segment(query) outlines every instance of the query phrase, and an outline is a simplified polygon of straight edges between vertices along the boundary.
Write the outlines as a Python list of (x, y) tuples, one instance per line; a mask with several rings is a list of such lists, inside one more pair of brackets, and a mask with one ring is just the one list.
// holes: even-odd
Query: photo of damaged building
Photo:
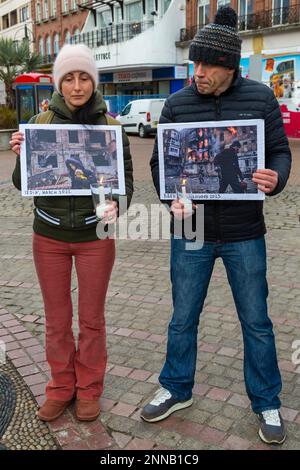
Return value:
[(113, 188), (118, 186), (118, 168), (115, 148), (116, 136), (114, 130), (94, 129), (78, 129), (74, 130), (64, 129), (26, 129), (26, 146), (28, 190), (61, 188), (66, 189), (89, 189), (91, 184), (97, 182), (101, 178)]

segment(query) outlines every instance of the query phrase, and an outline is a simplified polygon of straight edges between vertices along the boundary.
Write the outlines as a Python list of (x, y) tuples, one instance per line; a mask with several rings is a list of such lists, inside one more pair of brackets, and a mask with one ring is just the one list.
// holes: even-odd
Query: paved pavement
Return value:
[[(76, 423), (72, 408), (49, 427), (49, 435), (64, 449), (269, 449), (259, 439), (257, 432), (257, 421), (250, 408), (244, 385), (242, 368), (243, 348), (240, 328), (223, 266), (217, 261), (202, 317), (193, 407), (177, 413), (161, 423), (149, 424), (140, 421), (139, 411), (157, 387), (157, 378), (164, 360), (166, 344), (166, 331), (171, 312), (169, 272), (169, 246), (167, 241), (130, 241), (122, 240), (117, 242), (117, 258), (110, 284), (106, 309), (109, 360), (104, 393), (101, 402), (102, 414), (95, 423)], [(0, 188), (0, 339), (5, 340), (8, 357), (39, 405), (43, 400), (44, 388), (50, 374), (44, 352), (44, 317), (43, 304), (32, 261), (31, 242), (32, 209), (30, 199), (21, 198), (18, 192), (8, 183), (3, 183)], [(269, 231), (267, 236), (270, 315), (274, 324), (280, 367), (283, 379), (282, 410), (288, 429), (289, 437), (281, 449), (300, 449), (300, 367), (292, 363), (293, 342), (300, 339), (300, 281), (299, 276), (300, 254), (299, 232), (300, 182), (300, 142), (292, 143), (294, 157), (293, 172), (289, 185), (282, 195), (266, 200), (265, 211)], [(136, 183), (133, 203), (142, 201), (149, 205), (157, 200), (150, 179), (148, 164), (154, 139), (131, 138)], [(8, 180), (14, 158), (7, 152), (0, 154), (1, 182)], [(23, 420), (28, 424), (33, 417), (33, 407)], [(1, 442), (9, 447), (9, 439), (5, 432)], [(75, 304), (77, 292), (74, 278), (72, 290)], [(76, 315), (73, 328), (77, 331)]]

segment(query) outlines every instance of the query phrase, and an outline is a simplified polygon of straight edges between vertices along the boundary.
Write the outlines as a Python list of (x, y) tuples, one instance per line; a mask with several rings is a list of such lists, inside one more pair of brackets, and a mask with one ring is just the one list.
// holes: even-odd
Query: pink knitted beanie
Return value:
[(92, 52), (86, 45), (82, 44), (76, 44), (72, 45), (66, 44), (68, 45), (64, 45), (58, 54), (53, 67), (53, 77), (55, 86), (57, 90), (61, 93), (61, 82), (64, 76), (70, 72), (79, 71), (85, 72), (89, 74), (94, 84), (94, 91), (96, 90), (98, 82), (98, 73), (95, 61)]

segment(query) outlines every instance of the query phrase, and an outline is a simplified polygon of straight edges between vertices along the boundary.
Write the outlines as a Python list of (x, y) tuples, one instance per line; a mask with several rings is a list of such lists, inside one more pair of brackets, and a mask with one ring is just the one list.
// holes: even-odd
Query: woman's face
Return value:
[(67, 106), (71, 111), (75, 111), (76, 109), (85, 105), (92, 95), (94, 91), (94, 84), (92, 80), (89, 75), (85, 72), (75, 71), (76, 72), (71, 72), (65, 75), (61, 83), (61, 92), (64, 97)]

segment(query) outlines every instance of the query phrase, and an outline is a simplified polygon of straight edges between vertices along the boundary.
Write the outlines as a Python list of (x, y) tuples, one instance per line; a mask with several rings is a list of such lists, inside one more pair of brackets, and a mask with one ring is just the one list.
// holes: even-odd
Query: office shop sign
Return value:
[(152, 81), (152, 70), (146, 70), (142, 71), (127, 71), (117, 72), (113, 74), (113, 79), (114, 83), (122, 83), (139, 82)]

